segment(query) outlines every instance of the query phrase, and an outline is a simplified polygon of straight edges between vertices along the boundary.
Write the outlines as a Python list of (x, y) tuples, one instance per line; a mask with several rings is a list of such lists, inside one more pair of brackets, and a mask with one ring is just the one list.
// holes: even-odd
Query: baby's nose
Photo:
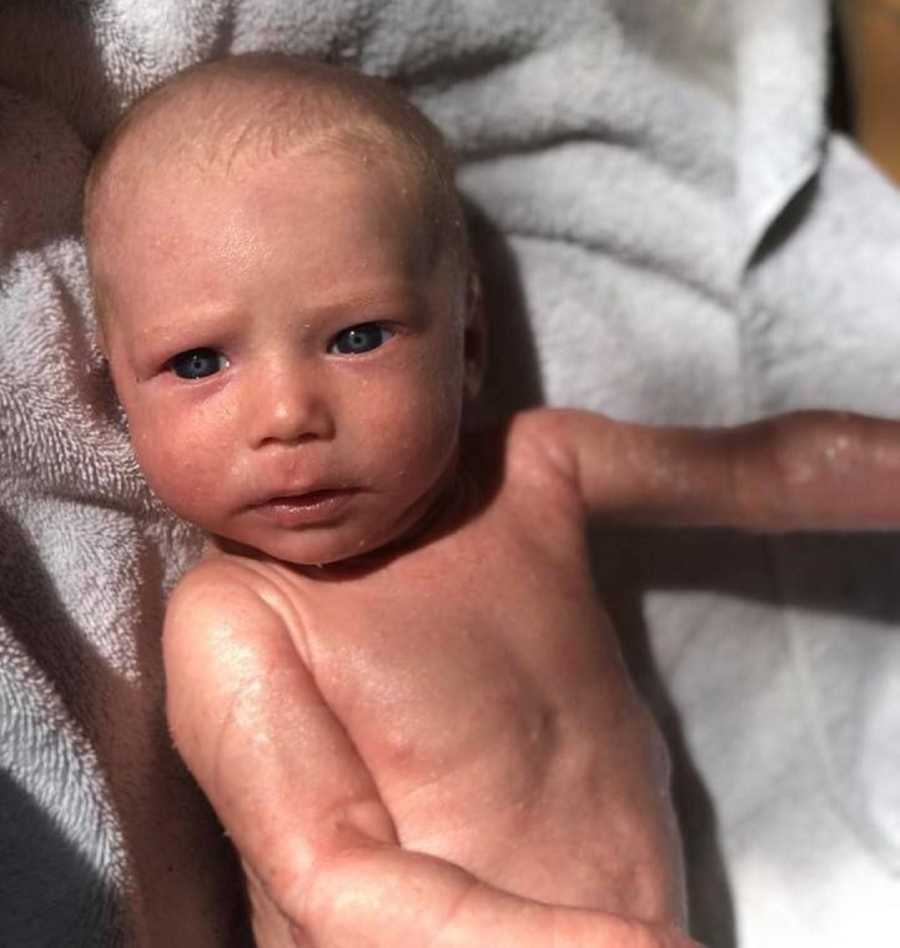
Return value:
[(256, 405), (252, 422), (256, 447), (272, 443), (298, 443), (311, 440), (330, 439), (335, 434), (334, 421), (327, 393), (310, 374), (295, 371), (282, 373), (262, 383), (255, 399)]

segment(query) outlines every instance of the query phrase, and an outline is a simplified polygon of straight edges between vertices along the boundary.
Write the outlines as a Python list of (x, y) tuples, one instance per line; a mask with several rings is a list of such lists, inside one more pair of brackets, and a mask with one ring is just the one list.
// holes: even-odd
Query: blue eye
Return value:
[(223, 355), (210, 348), (197, 348), (180, 353), (172, 358), (169, 363), (171, 370), (180, 378), (192, 380), (202, 379), (216, 373), (228, 364)]
[(343, 354), (360, 354), (376, 349), (385, 343), (394, 333), (377, 323), (365, 323), (354, 326), (342, 331), (335, 336), (328, 350), (330, 353)]

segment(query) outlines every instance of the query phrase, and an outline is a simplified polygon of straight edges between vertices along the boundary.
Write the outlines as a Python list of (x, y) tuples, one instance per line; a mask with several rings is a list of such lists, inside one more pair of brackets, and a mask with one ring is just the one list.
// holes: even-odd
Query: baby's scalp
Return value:
[(471, 269), (464, 217), (454, 183), (454, 164), (451, 152), (436, 127), (396, 89), (384, 81), (350, 70), (284, 54), (250, 53), (189, 67), (138, 99), (105, 140), (94, 161), (85, 186), (84, 227), (92, 283), (101, 328), (109, 318), (104, 289), (109, 276), (108, 257), (115, 254), (116, 214), (126, 213), (135, 187), (167, 175), (183, 174), (186, 167), (200, 168), (205, 175), (235, 175), (248, 164), (304, 153), (330, 153), (358, 161), (365, 167), (388, 167), (400, 176), (404, 191), (420, 213), (429, 262), (447, 257), (463, 281)]

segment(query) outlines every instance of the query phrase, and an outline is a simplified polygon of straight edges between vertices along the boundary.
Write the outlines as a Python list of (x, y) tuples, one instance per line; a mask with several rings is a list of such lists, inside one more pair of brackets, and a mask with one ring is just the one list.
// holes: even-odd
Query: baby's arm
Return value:
[(868, 529), (900, 526), (900, 423), (844, 413), (799, 412), (727, 429), (694, 429), (618, 423), (589, 412), (551, 411), (522, 416), (522, 425), (536, 428), (528, 436), (548, 445), (555, 463), (573, 477), (587, 508), (603, 516), (644, 523), (722, 526), (768, 531), (808, 529)]
[[(178, 749), (219, 815), (247, 867), (252, 887), (261, 887), (254, 904), (273, 904), (296, 927), (296, 944), (336, 948), (416, 946), (463, 946), (589, 948), (687, 948), (693, 943), (680, 934), (601, 913), (530, 902), (488, 886), (454, 864), (400, 848), (392, 820), (370, 774), (346, 732), (322, 698), (303, 652), (302, 633), (279, 601), (278, 591), (256, 582), (253, 569), (208, 560), (183, 581), (170, 602), (164, 637), (169, 720)], [(260, 945), (285, 944), (286, 925), (255, 926)], [(281, 927), (280, 942), (265, 933)]]

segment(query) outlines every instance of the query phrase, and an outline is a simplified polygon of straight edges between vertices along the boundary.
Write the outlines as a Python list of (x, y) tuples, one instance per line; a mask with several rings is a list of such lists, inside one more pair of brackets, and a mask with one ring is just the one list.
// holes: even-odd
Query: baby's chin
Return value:
[(298, 567), (323, 567), (345, 563), (351, 563), (394, 542), (395, 538), (388, 534), (384, 539), (361, 537), (352, 539), (335, 537), (299, 535), (299, 530), (295, 535), (264, 541), (251, 542), (244, 538), (234, 538), (218, 535), (211, 535), (209, 541), (211, 548), (219, 552), (262, 560), (271, 560)]
[(371, 564), (381, 554), (391, 557), (415, 546), (447, 507), (453, 493), (448, 483), (441, 483), (441, 490), (428, 491), (414, 503), (392, 516), (368, 518), (351, 518), (338, 525), (290, 530), (239, 531), (229, 535), (210, 533), (210, 542), (213, 549), (229, 554), (274, 561), (299, 567), (319, 567)]
[(397, 549), (413, 537), (418, 536), (430, 513), (427, 507), (422, 513), (410, 511), (411, 516), (402, 518), (395, 522), (367, 524), (345, 524), (339, 527), (277, 531), (266, 535), (243, 535), (227, 536), (212, 534), (209, 539), (213, 549), (229, 554), (274, 561), (298, 567), (324, 567), (342, 564), (350, 565), (384, 551)]

